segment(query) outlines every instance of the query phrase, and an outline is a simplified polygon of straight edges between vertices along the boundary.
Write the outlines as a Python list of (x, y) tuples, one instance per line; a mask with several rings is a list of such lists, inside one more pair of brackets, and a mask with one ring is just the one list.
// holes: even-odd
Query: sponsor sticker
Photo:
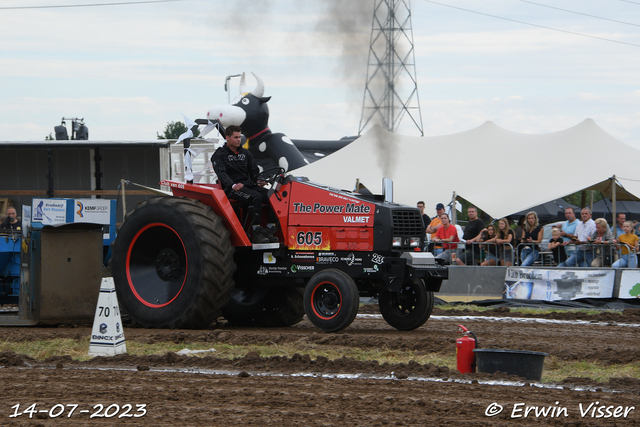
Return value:
[(375, 265), (371, 268), (366, 268), (368, 267), (363, 268), (364, 273), (375, 273), (379, 272), (379, 268), (378, 265)]
[(275, 274), (281, 274), (287, 270), (287, 268), (283, 266), (269, 266), (261, 265), (256, 273), (260, 275)]
[(339, 262), (340, 258), (336, 256), (320, 256), (316, 257), (316, 263), (319, 264), (335, 264)]
[(339, 260), (342, 261), (346, 262), (347, 266), (351, 266), (358, 265), (358, 266), (362, 265), (362, 258), (360, 257), (356, 257), (354, 253), (350, 253), (347, 257), (343, 257)]
[(313, 271), (315, 270), (315, 266), (311, 265), (300, 265), (294, 264), (292, 265), (291, 266), (291, 271), (292, 273), (296, 273), (300, 271)]
[(292, 260), (297, 263), (313, 263), (315, 260), (315, 256), (313, 252), (295, 252), (291, 257)]
[(374, 253), (372, 256), (371, 261), (376, 264), (383, 264), (384, 260), (384, 256)]

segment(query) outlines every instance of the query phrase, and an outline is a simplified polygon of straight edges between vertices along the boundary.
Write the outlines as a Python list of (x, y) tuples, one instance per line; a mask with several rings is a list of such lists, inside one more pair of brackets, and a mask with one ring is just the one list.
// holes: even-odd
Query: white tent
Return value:
[(327, 157), (295, 171), (296, 175), (307, 176), (310, 180), (335, 187), (352, 190), (357, 179), (375, 194), (381, 194), (382, 177), (388, 177), (394, 181), (394, 201), (413, 206), (419, 200), (425, 200), (428, 214), (434, 212), (436, 203), (449, 203), (454, 192), (492, 216), (498, 218), (585, 189), (599, 190), (608, 195), (614, 175), (618, 181), (617, 200), (640, 199), (632, 195), (640, 195), (640, 151), (618, 140), (603, 130), (590, 118), (577, 125), (562, 131), (543, 134), (526, 134), (509, 131), (489, 122), (469, 131), (448, 135), (428, 137), (409, 137), (390, 133), (377, 126), (344, 148)]

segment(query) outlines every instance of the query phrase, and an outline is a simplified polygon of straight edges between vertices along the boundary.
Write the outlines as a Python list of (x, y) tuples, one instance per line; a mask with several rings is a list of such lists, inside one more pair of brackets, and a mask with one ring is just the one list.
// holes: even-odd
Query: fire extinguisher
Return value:
[[(459, 327), (458, 333), (462, 333), (464, 335), (457, 339), (456, 344), (457, 370), (461, 373), (474, 373), (476, 368), (474, 349), (479, 347), (477, 338), (474, 332), (470, 331), (463, 325), (458, 325)], [(469, 335), (473, 335), (472, 339)]]

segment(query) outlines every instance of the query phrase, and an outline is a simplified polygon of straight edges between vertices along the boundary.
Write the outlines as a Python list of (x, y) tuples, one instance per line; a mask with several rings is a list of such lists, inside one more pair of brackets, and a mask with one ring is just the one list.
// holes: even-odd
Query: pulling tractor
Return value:
[(413, 330), (427, 322), (433, 308), (434, 295), (448, 276), (448, 269), (436, 261), (431, 253), (422, 252), (424, 232), (420, 210), (392, 202), (392, 181), (383, 181), (384, 195), (365, 195), (316, 184), (303, 177), (288, 176), (282, 168), (263, 171), (260, 178), (270, 183), (269, 205), (262, 208), (263, 225), (267, 226), (270, 208), (277, 219), (275, 226), (277, 242), (252, 244), (250, 237), (252, 212), (229, 200), (218, 184), (193, 184), (164, 180), (160, 183), (171, 188), (173, 196), (151, 198), (127, 214), (113, 246), (112, 271), (120, 304), (134, 322), (145, 327), (170, 328), (205, 328), (221, 315), (236, 326), (290, 326), (300, 321), (305, 313), (315, 327), (328, 332), (339, 331), (349, 326), (357, 314), (360, 297), (378, 297), (380, 312), (387, 323), (399, 330)]

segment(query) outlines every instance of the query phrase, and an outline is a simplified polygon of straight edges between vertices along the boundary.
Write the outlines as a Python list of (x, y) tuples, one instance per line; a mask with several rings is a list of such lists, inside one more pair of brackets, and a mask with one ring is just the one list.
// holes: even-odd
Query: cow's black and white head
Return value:
[(269, 111), (267, 103), (271, 97), (264, 97), (264, 85), (260, 77), (252, 72), (257, 81), (256, 87), (250, 93), (246, 88), (245, 73), (242, 74), (240, 85), (240, 95), (233, 101), (231, 105), (218, 105), (211, 108), (207, 113), (207, 118), (212, 120), (217, 119), (223, 126), (236, 125), (241, 126), (246, 137), (251, 138), (268, 128)]

